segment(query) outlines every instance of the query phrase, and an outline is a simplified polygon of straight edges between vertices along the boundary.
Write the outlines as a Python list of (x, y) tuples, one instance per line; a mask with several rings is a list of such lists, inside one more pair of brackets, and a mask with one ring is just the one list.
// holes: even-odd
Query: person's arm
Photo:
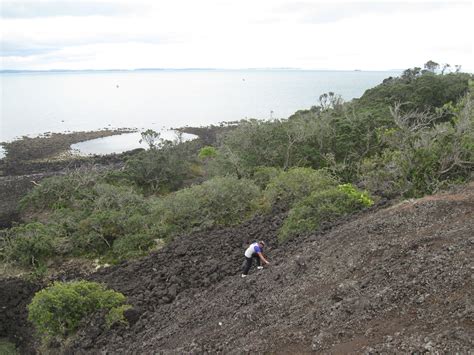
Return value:
[(263, 252), (258, 252), (257, 254), (262, 262), (265, 264), (269, 264), (269, 263), (265, 258), (262, 253)]

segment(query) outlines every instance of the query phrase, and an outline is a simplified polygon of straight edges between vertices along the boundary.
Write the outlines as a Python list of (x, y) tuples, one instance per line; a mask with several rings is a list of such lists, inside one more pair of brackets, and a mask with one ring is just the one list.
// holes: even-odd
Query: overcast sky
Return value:
[(131, 0), (127, 1), (97, 0), (43, 0), (23, 1), (1, 0), (1, 69), (61, 69), (208, 68), (251, 68), (284, 67), (312, 69), (372, 70), (395, 69), (421, 66), (429, 59), (442, 63), (461, 64), (464, 71), (474, 71), (474, 62), (472, 53), (473, 13), (473, 1), (374, 1), (206, 0)]

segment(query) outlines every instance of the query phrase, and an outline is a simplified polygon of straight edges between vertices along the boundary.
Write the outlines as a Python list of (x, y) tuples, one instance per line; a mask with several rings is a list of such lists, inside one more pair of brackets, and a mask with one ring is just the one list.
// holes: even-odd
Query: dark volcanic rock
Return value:
[(34, 294), (41, 288), (40, 286), (21, 279), (11, 278), (9, 279), (0, 280), (0, 338), (4, 337), (15, 343), (21, 352), (25, 354), (34, 353), (34, 346), (33, 331), (27, 322), (27, 306), (30, 302)]
[[(298, 353), (314, 351), (328, 353), (468, 352), (472, 350), (473, 249), (474, 211), (474, 183), (463, 190), (406, 202), (383, 209), (367, 211), (340, 221), (337, 226), (319, 234), (302, 237), (292, 242), (277, 246), (276, 235), (283, 216), (259, 217), (238, 227), (204, 232), (178, 238), (160, 251), (142, 260), (103, 270), (93, 275), (91, 279), (104, 282), (127, 295), (132, 305), (138, 309), (138, 320), (129, 326), (107, 330), (93, 322), (89, 324), (87, 332), (81, 333), (71, 345), (69, 351), (78, 352), (137, 353), (187, 353), (218, 352), (229, 353), (262, 352)], [(245, 280), (240, 277), (243, 248), (254, 239), (265, 239), (270, 244), (266, 251), (271, 262), (270, 266), (259, 272), (254, 269)]]

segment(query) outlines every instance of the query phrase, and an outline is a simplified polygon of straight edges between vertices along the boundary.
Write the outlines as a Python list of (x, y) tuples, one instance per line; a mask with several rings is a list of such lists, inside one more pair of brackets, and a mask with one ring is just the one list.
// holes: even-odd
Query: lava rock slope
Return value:
[[(473, 351), (474, 183), (456, 191), (403, 202), (386, 208), (367, 211), (348, 218), (326, 231), (306, 236), (278, 245), (275, 237), (284, 217), (283, 213), (258, 217), (240, 226), (182, 236), (149, 257), (100, 271), (89, 277), (124, 293), (134, 307), (125, 314), (131, 325), (106, 328), (100, 317), (93, 317), (67, 349), (67, 353), (243, 353), (247, 352), (302, 353), (314, 352), (331, 353), (467, 352)], [(239, 275), (246, 244), (260, 238), (269, 243), (266, 253), (272, 264), (261, 271), (254, 270), (245, 280)]]

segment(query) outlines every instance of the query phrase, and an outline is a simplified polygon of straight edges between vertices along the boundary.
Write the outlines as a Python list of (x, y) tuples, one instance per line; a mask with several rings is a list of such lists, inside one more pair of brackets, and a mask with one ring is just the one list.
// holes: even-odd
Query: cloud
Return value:
[(9, 41), (1, 42), (1, 49), (2, 57), (26, 57), (53, 52), (60, 49), (62, 47), (54, 46), (33, 45), (30, 43), (22, 43)]
[(447, 8), (451, 8), (454, 6), (465, 6), (471, 3), (464, 1), (440, 2), (433, 1), (431, 2), (418, 2), (382, 1), (378, 2), (370, 1), (334, 1), (330, 2), (316, 1), (300, 1), (302, 2), (287, 3), (276, 8), (275, 12), (281, 14), (281, 18), (292, 18), (294, 22), (302, 23), (321, 24), (335, 22), (360, 16), (369, 14), (378, 15), (411, 14), (416, 13), (421, 14), (436, 10)]
[[(86, 8), (66, 16), (52, 10), (37, 17), (11, 17), (0, 19), (3, 42), (1, 55), (4, 69), (94, 68), (181, 67), (210, 67), (233, 68), (258, 67), (291, 67), (333, 69), (369, 69), (404, 68), (423, 65), (428, 59), (455, 64), (472, 65), (472, 57), (470, 3), (453, 1), (373, 2), (368, 1), (358, 2), (338, 0), (329, 1), (251, 0), (146, 0), (119, 2), (110, 0), (84, 1), (62, 0), (61, 4), (76, 4)], [(40, 0), (36, 3), (53, 3)], [(128, 5), (130, 12), (124, 11)]]
[(6, 1), (2, 2), (1, 18), (34, 18), (49, 17), (72, 16), (76, 17), (89, 16), (108, 16), (127, 15), (139, 10), (144, 10), (142, 6), (132, 5), (131, 3), (121, 2), (99, 1), (74, 1), (70, 0), (54, 1)]
[(85, 17), (65, 17), (22, 19), (10, 19), (2, 20), (0, 24), (3, 30), (2, 43), (2, 57), (18, 56), (20, 57), (51, 52), (64, 48), (97, 44), (124, 44), (132, 42), (159, 45), (167, 43), (179, 43), (186, 40), (186, 33), (170, 32), (165, 27), (157, 25), (153, 19), (132, 17), (126, 18), (91, 16)]

